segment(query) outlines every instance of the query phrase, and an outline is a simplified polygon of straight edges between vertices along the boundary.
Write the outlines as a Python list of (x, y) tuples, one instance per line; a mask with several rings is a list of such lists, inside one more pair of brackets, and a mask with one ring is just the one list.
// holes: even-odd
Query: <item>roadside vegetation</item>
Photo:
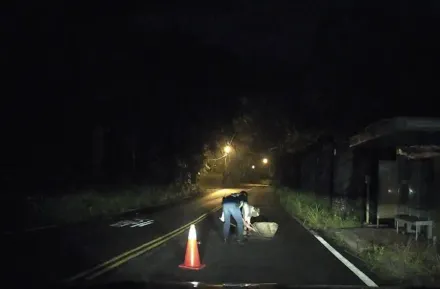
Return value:
[(440, 284), (440, 256), (435, 245), (415, 241), (410, 237), (404, 242), (399, 242), (381, 233), (374, 235), (374, 228), (368, 229), (361, 228), (359, 218), (352, 214), (341, 214), (336, 210), (330, 210), (329, 201), (318, 197), (312, 193), (298, 192), (285, 188), (277, 188), (276, 191), (280, 198), (280, 202), (287, 212), (298, 219), (309, 228), (319, 231), (340, 245), (346, 248), (349, 253), (360, 259), (383, 280), (394, 283), (401, 283), (413, 285)]
[(370, 266), (372, 270), (376, 272), (385, 279), (391, 279), (412, 285), (439, 284), (440, 270), (440, 257), (436, 251), (435, 247), (431, 245), (427, 245), (421, 246), (411, 239), (406, 243), (400, 243), (370, 242), (369, 246), (357, 254)]
[(295, 192), (286, 188), (278, 188), (277, 193), (279, 194), (281, 203), (288, 213), (297, 217), (308, 227), (317, 230), (322, 230), (336, 228), (345, 228), (356, 227), (360, 225), (359, 219), (353, 215), (339, 214), (330, 209), (329, 202), (328, 200), (318, 198), (313, 193)]
[(112, 216), (135, 210), (169, 204), (175, 202), (198, 195), (202, 190), (196, 185), (145, 186), (131, 185), (133, 186), (113, 187), (98, 187), (69, 192), (52, 196), (39, 196), (29, 197), (20, 201), (24, 203), (18, 205), (26, 207), (26, 218), (22, 218), (18, 217), (23, 223), (21, 227), (29, 227), (70, 223), (75, 223), (89, 220), (93, 218), (106, 217)]
[(196, 184), (191, 184), (189, 179), (183, 182), (177, 181), (169, 185), (127, 184), (129, 183), (86, 186), (81, 188), (61, 189), (49, 191), (44, 191), (39, 194), (13, 196), (15, 195), (11, 194), (3, 201), (9, 205), (5, 207), (4, 214), (9, 217), (1, 222), (3, 232), (13, 232), (49, 226), (69, 224), (111, 217), (133, 211), (178, 203), (190, 198), (199, 196), (213, 188), (221, 187), (221, 174), (205, 174), (196, 179)]
[(259, 182), (263, 185), (271, 185), (272, 184), (272, 180), (270, 179), (263, 179)]

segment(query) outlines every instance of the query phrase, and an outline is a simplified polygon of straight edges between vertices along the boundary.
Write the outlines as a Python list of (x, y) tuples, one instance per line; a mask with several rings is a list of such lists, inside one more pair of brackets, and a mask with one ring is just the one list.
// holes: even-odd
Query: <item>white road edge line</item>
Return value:
[(324, 239), (315, 232), (305, 226), (296, 216), (292, 216), (295, 220), (314, 236), (323, 246), (327, 249), (340, 261), (350, 270), (362, 281), (368, 286), (371, 287), (380, 287), (364, 273), (348, 260), (334, 248)]
[(326, 241), (320, 236), (315, 234), (314, 233), (314, 237), (325, 247), (339, 260), (369, 287), (379, 287), (375, 282), (370, 279), (367, 275), (360, 270), (353, 264), (342, 255)]

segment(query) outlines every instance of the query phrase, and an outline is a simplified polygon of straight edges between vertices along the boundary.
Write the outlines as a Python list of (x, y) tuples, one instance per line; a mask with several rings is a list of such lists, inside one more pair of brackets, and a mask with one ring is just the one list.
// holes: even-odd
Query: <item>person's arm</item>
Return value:
[(222, 215), (221, 215), (220, 219), (223, 223), (225, 221), (224, 218), (224, 213), (222, 210)]
[(249, 230), (256, 231), (255, 228), (253, 228), (251, 224), (247, 223), (245, 219), (243, 217), (243, 222), (244, 226), (248, 228)]
[(243, 201), (243, 216), (246, 220), (246, 217), (250, 217), (250, 212), (249, 208), (250, 210), (248, 203), (244, 203)]

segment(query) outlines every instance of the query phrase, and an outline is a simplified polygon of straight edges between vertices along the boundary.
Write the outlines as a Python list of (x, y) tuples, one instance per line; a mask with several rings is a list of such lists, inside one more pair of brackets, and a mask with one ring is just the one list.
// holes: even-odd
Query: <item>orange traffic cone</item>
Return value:
[(194, 270), (199, 270), (204, 268), (206, 264), (201, 264), (200, 259), (198, 248), (196, 232), (194, 223), (190, 227), (188, 238), (187, 246), (186, 250), (185, 259), (183, 264), (179, 265), (180, 268)]

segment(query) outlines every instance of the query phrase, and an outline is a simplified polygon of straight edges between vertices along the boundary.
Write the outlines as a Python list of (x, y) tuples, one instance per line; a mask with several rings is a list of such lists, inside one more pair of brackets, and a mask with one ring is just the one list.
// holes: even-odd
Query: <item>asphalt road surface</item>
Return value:
[[(103, 222), (86, 224), (62, 229), (57, 228), (22, 234), (3, 236), (6, 241), (6, 276), (16, 287), (61, 282), (72, 284), (116, 283), (122, 281), (158, 282), (163, 281), (196, 281), (208, 283), (277, 283), (293, 285), (365, 285), (364, 281), (337, 258), (316, 238), (300, 224), (283, 211), (275, 195), (269, 187), (253, 187), (249, 191), (249, 202), (261, 209), (261, 216), (256, 220), (275, 222), (279, 224), (278, 232), (272, 240), (262, 240), (250, 239), (243, 247), (235, 243), (222, 244), (222, 224), (219, 220), (221, 197), (239, 189), (218, 190), (203, 197), (178, 206), (155, 212), (138, 212)], [(206, 264), (205, 268), (199, 271), (184, 270), (177, 266), (183, 262), (190, 224), (195, 224), (202, 263)], [(124, 220), (132, 222), (120, 223)]]

